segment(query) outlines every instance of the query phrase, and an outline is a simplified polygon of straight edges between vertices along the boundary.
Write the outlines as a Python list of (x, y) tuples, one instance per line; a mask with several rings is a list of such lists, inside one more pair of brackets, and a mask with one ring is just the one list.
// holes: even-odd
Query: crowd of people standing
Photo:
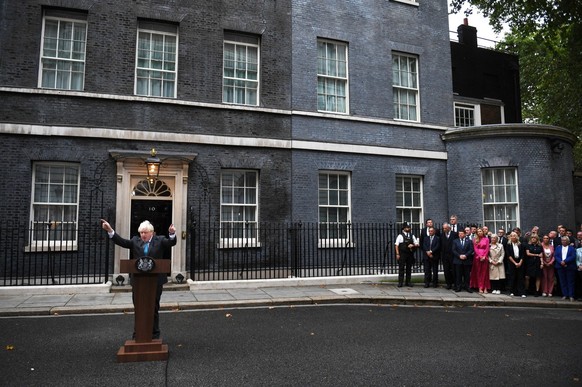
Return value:
[(424, 287), (439, 287), (439, 266), (441, 262), (447, 290), (500, 294), (504, 292), (511, 296), (526, 297), (530, 295), (537, 297), (552, 297), (559, 294), (563, 300), (573, 301), (577, 298), (582, 300), (582, 226), (576, 235), (561, 224), (555, 230), (542, 234), (537, 226), (523, 234), (520, 228), (514, 228), (508, 233), (502, 227), (495, 232), (489, 230), (487, 226), (472, 225), (462, 228), (458, 223), (457, 216), (452, 215), (449, 222), (443, 223), (441, 229), (436, 228), (432, 219), (427, 219), (425, 225), (420, 231), (419, 238), (413, 235), (410, 223), (404, 223), (395, 243), (396, 258), (399, 266), (398, 286), (412, 286), (411, 277), (411, 269), (414, 263), (414, 253), (418, 248), (422, 251), (424, 271)]

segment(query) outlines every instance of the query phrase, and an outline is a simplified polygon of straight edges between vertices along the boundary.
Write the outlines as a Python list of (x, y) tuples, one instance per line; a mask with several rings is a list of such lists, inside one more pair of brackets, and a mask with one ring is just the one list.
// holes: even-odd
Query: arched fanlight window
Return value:
[(132, 196), (137, 196), (171, 197), (172, 193), (170, 187), (166, 183), (161, 180), (156, 180), (152, 181), (145, 179), (136, 184), (132, 191)]

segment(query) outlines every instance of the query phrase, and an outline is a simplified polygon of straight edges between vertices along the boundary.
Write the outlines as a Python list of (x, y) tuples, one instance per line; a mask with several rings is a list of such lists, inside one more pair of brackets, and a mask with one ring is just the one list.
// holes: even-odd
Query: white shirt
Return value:
[(562, 246), (562, 261), (565, 261), (567, 257), (568, 251), (568, 246)]
[(519, 245), (517, 244), (511, 244), (513, 245), (514, 257), (516, 259), (520, 258), (519, 255)]
[[(115, 230), (112, 230), (112, 232), (108, 232), (109, 239), (110, 238), (112, 238), (114, 236), (115, 232)], [(174, 234), (170, 234), (168, 235), (169, 239), (174, 239), (176, 237), (175, 232)], [(151, 237), (149, 241), (148, 242), (148, 243), (151, 242)], [(153, 239), (153, 236), (152, 237)]]
[[(395, 242), (395, 245), (398, 245), (404, 242), (404, 238), (402, 234), (403, 233), (400, 233), (397, 238)], [(413, 244), (418, 247), (419, 243), (416, 237), (410, 233), (409, 234), (413, 240)]]

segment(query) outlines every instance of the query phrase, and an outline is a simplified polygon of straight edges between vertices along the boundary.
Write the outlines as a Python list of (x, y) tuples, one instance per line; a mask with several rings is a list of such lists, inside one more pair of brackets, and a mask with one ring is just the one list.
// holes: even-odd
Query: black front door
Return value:
[[(172, 200), (141, 200), (137, 199), (131, 201), (131, 220), (130, 231), (131, 235), (137, 235), (140, 223), (147, 220), (154, 226), (154, 231), (156, 235), (162, 235), (167, 236), (169, 227), (172, 223)], [(165, 250), (163, 259), (171, 259), (171, 247)]]

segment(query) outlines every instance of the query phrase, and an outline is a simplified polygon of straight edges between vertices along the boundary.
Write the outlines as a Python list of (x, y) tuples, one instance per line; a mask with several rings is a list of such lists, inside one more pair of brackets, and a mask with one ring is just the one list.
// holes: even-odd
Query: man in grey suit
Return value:
[(470, 274), (472, 266), (474, 253), (473, 242), (467, 237), (464, 230), (460, 230), (458, 234), (458, 239), (453, 240), (453, 261), (455, 268), (455, 291), (459, 292), (463, 289), (470, 293), (473, 293), (469, 285), (470, 278)]
[[(141, 223), (138, 229), (139, 235), (129, 239), (125, 239), (118, 235), (107, 221), (101, 219), (102, 227), (108, 234), (114, 243), (120, 246), (131, 250), (133, 258), (139, 258), (144, 256), (148, 256), (157, 259), (162, 259), (164, 254), (164, 249), (176, 245), (176, 229), (172, 223), (168, 229), (169, 237), (154, 235), (154, 226), (147, 220)], [(152, 339), (158, 339), (160, 335), (159, 318), (160, 301), (164, 283), (167, 283), (167, 274), (158, 274), (155, 310), (154, 313), (154, 323), (152, 335)], [(135, 296), (132, 287), (132, 300)]]

